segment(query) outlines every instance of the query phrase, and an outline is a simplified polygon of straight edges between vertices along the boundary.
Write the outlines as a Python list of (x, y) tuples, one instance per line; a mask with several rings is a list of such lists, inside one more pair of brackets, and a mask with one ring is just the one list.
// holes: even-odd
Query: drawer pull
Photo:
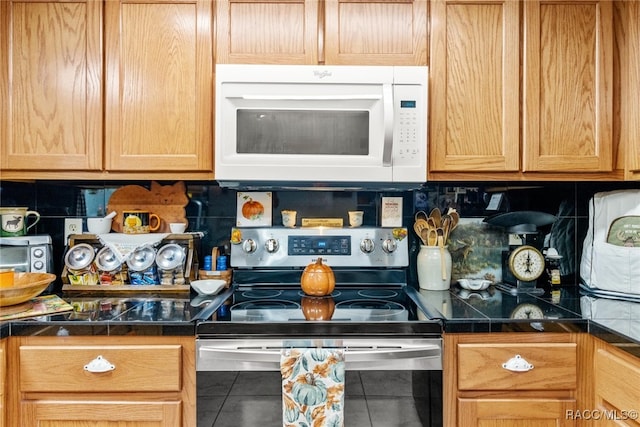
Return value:
[(519, 355), (515, 355), (514, 357), (510, 359), (505, 363), (503, 363), (502, 367), (507, 370), (514, 372), (525, 372), (533, 369), (535, 367), (529, 363), (523, 358)]
[(100, 355), (93, 360), (91, 362), (84, 366), (84, 370), (94, 373), (99, 373), (111, 371), (115, 369), (115, 366), (109, 362)]

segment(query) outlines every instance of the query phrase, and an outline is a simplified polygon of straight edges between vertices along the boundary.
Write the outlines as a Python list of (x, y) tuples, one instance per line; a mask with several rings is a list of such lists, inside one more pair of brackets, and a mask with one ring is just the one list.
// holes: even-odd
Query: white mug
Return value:
[(281, 212), (282, 216), (282, 220), (283, 226), (290, 228), (291, 228), (295, 227), (297, 211), (293, 210), (282, 210)]
[(187, 227), (188, 226), (184, 223), (170, 223), (169, 226), (171, 232), (177, 234), (184, 233)]
[(169, 230), (173, 233), (179, 234), (184, 232), (187, 228), (187, 224), (183, 222), (170, 222), (169, 225)]
[(350, 211), (348, 212), (349, 216), (349, 223), (351, 227), (358, 227), (362, 226), (363, 222), (363, 211)]
[[(36, 211), (32, 211), (25, 207), (0, 207), (0, 223), (1, 227), (0, 232), (0, 236), (5, 237), (21, 236), (26, 235), (28, 230), (34, 226), (40, 219), (40, 214)], [(27, 217), (33, 217), (31, 224), (27, 224)]]

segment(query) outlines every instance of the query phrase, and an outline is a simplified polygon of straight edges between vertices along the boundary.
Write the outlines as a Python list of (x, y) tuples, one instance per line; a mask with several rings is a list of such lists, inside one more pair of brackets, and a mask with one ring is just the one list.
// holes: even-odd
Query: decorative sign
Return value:
[(402, 227), (402, 219), (403, 197), (382, 197), (382, 202), (381, 227)]

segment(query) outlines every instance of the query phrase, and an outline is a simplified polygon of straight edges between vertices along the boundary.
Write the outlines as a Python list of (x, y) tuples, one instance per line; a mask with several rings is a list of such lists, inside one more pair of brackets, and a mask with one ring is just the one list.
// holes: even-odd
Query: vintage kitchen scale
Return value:
[(545, 292), (542, 288), (536, 288), (537, 282), (545, 271), (545, 258), (542, 252), (544, 241), (544, 237), (537, 228), (551, 224), (557, 220), (555, 216), (547, 213), (534, 211), (502, 212), (485, 218), (484, 222), (496, 226), (504, 227), (509, 234), (509, 249), (502, 252), (502, 283), (500, 287), (513, 294), (526, 293), (540, 294)]

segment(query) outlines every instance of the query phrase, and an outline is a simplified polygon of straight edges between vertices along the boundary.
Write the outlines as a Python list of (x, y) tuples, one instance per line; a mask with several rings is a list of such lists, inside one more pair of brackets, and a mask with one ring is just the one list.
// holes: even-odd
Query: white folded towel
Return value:
[(112, 233), (100, 234), (98, 237), (102, 244), (110, 248), (120, 263), (121, 262), (125, 262), (131, 254), (137, 249), (146, 246), (155, 247), (165, 238), (170, 234), (166, 233), (156, 233), (134, 234)]

